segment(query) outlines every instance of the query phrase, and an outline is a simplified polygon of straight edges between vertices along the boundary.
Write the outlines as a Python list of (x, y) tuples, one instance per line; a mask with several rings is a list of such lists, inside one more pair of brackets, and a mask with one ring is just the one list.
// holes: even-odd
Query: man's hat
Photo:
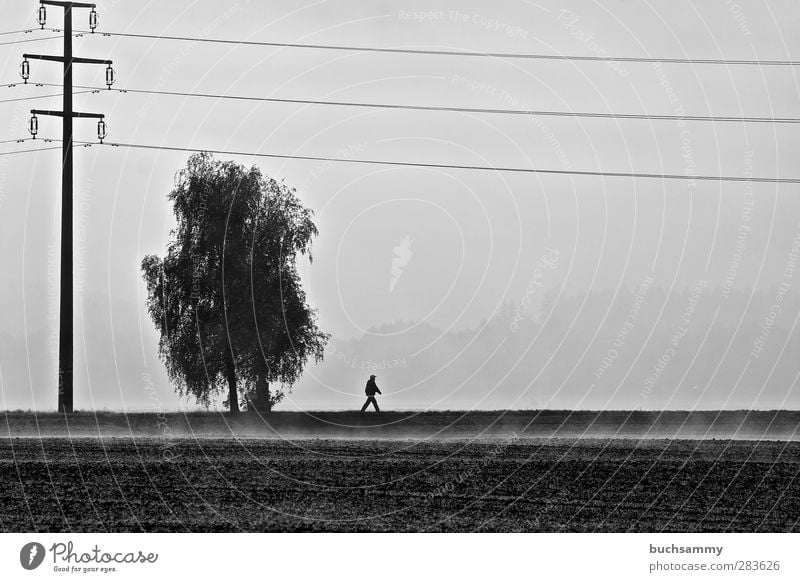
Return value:
[(376, 378), (376, 376), (374, 375), (370, 375), (370, 378)]

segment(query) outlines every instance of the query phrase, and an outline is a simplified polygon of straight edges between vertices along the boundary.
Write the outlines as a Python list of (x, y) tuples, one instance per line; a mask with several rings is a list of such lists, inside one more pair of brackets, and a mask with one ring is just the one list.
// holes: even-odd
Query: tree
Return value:
[[(146, 256), (141, 265), (148, 292), (148, 310), (160, 334), (159, 354), (180, 395), (190, 395), (206, 405), (227, 386), (229, 411), (239, 412), (240, 395), (250, 406), (267, 412), (298, 379), (310, 357), (320, 362), (329, 336), (318, 329), (316, 312), (308, 306), (297, 269), (297, 255), (306, 255), (312, 261), (311, 244), (318, 231), (312, 220), (313, 214), (284, 183), (263, 176), (257, 167), (246, 168), (233, 162), (217, 162), (208, 152), (190, 156), (186, 167), (176, 175), (175, 187), (169, 194), (178, 226), (171, 231), (166, 257)], [(274, 391), (269, 390), (271, 382), (280, 384)], [(239, 381), (245, 385), (240, 394)]]

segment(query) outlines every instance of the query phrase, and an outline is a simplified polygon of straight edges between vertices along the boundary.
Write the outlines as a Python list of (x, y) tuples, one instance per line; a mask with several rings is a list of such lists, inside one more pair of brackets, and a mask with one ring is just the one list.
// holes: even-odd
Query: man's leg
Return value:
[(374, 406), (376, 412), (380, 412), (379, 405), (378, 407), (377, 399), (373, 396), (371, 399)]
[(371, 397), (368, 397), (361, 409), (361, 412), (364, 412), (367, 408), (370, 402)]

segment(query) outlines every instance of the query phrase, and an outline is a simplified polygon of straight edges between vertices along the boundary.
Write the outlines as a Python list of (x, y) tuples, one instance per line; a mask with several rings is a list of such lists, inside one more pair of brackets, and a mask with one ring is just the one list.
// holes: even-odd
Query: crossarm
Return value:
[[(60, 56), (29, 54), (23, 54), (23, 59), (40, 60), (60, 62), (64, 63), (64, 57)], [(102, 64), (109, 65), (113, 64), (113, 61), (109, 60), (87, 58), (73, 57), (72, 60), (73, 63), (88, 64)]]
[(46, 5), (57, 6), (65, 8), (69, 7), (72, 8), (95, 8), (97, 5), (88, 3), (65, 1), (53, 0), (40, 0), (40, 3)]
[[(60, 117), (64, 117), (63, 111), (44, 110), (32, 109), (31, 112), (34, 115), (55, 116)], [(104, 119), (104, 114), (88, 113), (78, 112), (74, 112), (70, 115), (73, 117), (80, 118), (87, 118)]]

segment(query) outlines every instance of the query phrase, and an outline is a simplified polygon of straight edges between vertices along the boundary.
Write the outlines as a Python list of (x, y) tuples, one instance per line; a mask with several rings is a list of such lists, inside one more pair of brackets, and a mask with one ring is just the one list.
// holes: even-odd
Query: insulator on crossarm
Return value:
[(21, 66), (21, 70), (20, 75), (23, 79), (25, 84), (27, 84), (30, 74), (30, 64), (27, 58), (24, 58)]
[(107, 135), (107, 125), (103, 119), (98, 121), (97, 130), (98, 139), (100, 143), (104, 143), (103, 142)]
[(110, 91), (111, 86), (115, 83), (115, 72), (109, 63), (106, 69), (106, 81), (107, 87)]
[(37, 12), (37, 21), (40, 25), (43, 30), (46, 23), (46, 7), (41, 4)]
[(29, 132), (35, 140), (38, 132), (38, 119), (34, 113), (29, 121), (28, 128)]
[(89, 27), (92, 33), (94, 33), (97, 27), (99, 19), (98, 14), (94, 6), (89, 13)]

